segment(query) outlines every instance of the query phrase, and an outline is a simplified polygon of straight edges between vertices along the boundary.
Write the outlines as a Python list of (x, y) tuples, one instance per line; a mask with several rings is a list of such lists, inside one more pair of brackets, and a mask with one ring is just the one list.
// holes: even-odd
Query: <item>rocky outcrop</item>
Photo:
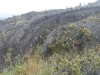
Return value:
[[(100, 35), (100, 22), (87, 22), (83, 23), (82, 21), (77, 21), (79, 22), (74, 22), (74, 24), (80, 27), (85, 27), (89, 29), (92, 33), (92, 44), (90, 45), (95, 45), (100, 44), (100, 39), (99, 41)], [(51, 50), (50, 52), (50, 49), (48, 49), (49, 44), (54, 42), (56, 38), (58, 33), (63, 35), (65, 34), (61, 33), (63, 31), (67, 29), (67, 25), (63, 26), (58, 28), (56, 28), (48, 35), (46, 40), (42, 46), (42, 48), (40, 52), (41, 54), (45, 55), (45, 57), (49, 56), (47, 55), (50, 54)], [(86, 45), (87, 47), (89, 46), (87, 45)], [(72, 32), (73, 33), (76, 31)], [(76, 35), (75, 33), (74, 35)], [(62, 37), (61, 35), (60, 37)], [(67, 36), (67, 33), (66, 34)]]
[(90, 21), (83, 23), (85, 22), (80, 21), (79, 22), (75, 22), (75, 24), (79, 26), (83, 26), (87, 28), (91, 31), (93, 36), (94, 44), (100, 44), (100, 39), (99, 41), (100, 35), (100, 22), (97, 22), (93, 21), (95, 22), (92, 21), (88, 22)]
[[(39, 41), (38, 41), (41, 36), (43, 41), (43, 37), (46, 37), (50, 32), (52, 33), (51, 31), (59, 25), (64, 25), (71, 22), (75, 22), (83, 19), (84, 18), (85, 18), (92, 14), (96, 14), (100, 12), (100, 7), (88, 7), (90, 8), (85, 8), (77, 9), (75, 8), (67, 10), (67, 9), (59, 11), (56, 12), (56, 11), (49, 13), (40, 13), (36, 14), (34, 11), (35, 15), (31, 14), (32, 15), (27, 15), (32, 17), (31, 18), (29, 17), (25, 19), (24, 19), (20, 16), (19, 16), (12, 18), (11, 18), (4, 20), (5, 24), (0, 23), (0, 29), (1, 29), (0, 33), (2, 36), (2, 38), (0, 40), (0, 62), (3, 57), (4, 59), (4, 57), (9, 50), (10, 50), (10, 51), (12, 55), (13, 56), (17, 56), (19, 54), (21, 55), (28, 51), (36, 45)], [(31, 16), (33, 15), (33, 17)]]

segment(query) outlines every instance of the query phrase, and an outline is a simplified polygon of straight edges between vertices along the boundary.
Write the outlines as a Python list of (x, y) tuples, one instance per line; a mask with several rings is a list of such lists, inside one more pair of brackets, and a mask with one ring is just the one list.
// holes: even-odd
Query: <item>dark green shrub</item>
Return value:
[(59, 52), (62, 50), (74, 50), (72, 49), (76, 50), (75, 49), (81, 50), (84, 49), (85, 45), (88, 43), (90, 43), (88, 42), (92, 40), (91, 33), (88, 28), (82, 27), (78, 27), (78, 26), (74, 24), (71, 24), (67, 26), (67, 28), (61, 30), (59, 34), (58, 32), (55, 40), (55, 41), (49, 44), (48, 48), (54, 52), (54, 51)]

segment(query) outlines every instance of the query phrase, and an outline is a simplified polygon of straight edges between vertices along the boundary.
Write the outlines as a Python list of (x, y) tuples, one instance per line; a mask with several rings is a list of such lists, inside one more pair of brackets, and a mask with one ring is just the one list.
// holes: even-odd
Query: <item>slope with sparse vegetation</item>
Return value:
[[(3, 20), (0, 21), (0, 71), (0, 75), (100, 75), (100, 38), (100, 8), (99, 1), (97, 1), (97, 2), (89, 4), (86, 6), (79, 6), (74, 8), (55, 10), (51, 10), (39, 12), (31, 12), (18, 16), (14, 16), (10, 18)], [(92, 4), (93, 6), (90, 5)]]

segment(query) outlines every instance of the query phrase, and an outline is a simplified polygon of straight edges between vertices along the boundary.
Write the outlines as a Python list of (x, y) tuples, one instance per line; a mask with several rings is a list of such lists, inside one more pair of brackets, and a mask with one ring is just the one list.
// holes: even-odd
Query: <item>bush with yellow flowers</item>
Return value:
[(84, 27), (80, 27), (74, 24), (69, 24), (71, 25), (68, 25), (66, 29), (63, 29), (60, 31), (61, 32), (56, 34), (60, 34), (56, 36), (55, 41), (49, 44), (48, 48), (52, 51), (55, 52), (53, 51), (57, 52), (60, 52), (62, 50), (70, 50), (77, 49), (82, 50), (84, 48), (87, 43), (90, 43), (88, 42), (92, 40), (92, 38), (91, 34), (92, 34), (89, 29)]

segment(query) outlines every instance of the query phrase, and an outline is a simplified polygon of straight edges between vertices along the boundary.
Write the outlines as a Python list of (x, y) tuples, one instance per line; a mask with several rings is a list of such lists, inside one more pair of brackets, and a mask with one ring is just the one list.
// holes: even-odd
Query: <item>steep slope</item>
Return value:
[[(15, 17), (14, 17), (4, 20), (5, 24), (0, 23), (1, 26), (0, 39), (1, 37), (0, 42), (0, 63), (4, 63), (4, 55), (5, 57), (7, 52), (11, 52), (11, 55), (13, 59), (18, 55), (18, 54), (23, 56), (23, 54), (24, 54), (31, 49), (37, 45), (40, 40), (41, 42), (39, 43), (43, 43), (45, 38), (46, 38), (46, 37), (53, 29), (58, 27), (58, 26), (62, 25), (62, 26), (67, 24), (71, 22), (75, 22), (83, 19), (88, 17), (89, 15), (94, 14), (98, 14), (100, 11), (100, 7), (98, 6), (96, 7), (91, 7), (85, 8), (83, 7), (79, 9), (79, 8), (77, 9), (75, 8), (67, 10), (68, 9), (57, 11), (58, 12), (54, 11), (50, 12), (42, 13), (35, 12), (34, 15), (32, 14), (23, 15)], [(29, 17), (26, 16), (28, 15)]]

